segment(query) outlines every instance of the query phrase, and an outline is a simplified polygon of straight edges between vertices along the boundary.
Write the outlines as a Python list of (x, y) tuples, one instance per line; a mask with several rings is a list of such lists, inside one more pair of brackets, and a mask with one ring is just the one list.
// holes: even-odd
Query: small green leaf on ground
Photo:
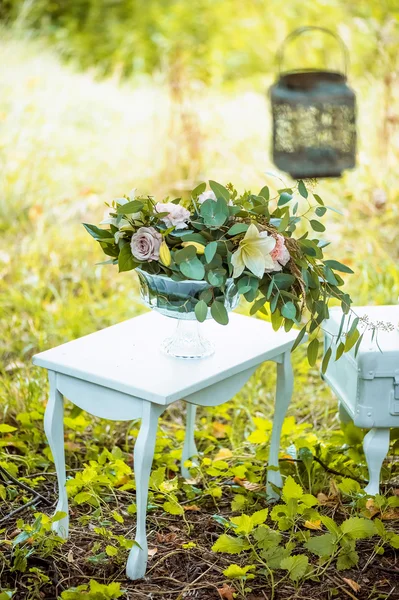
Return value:
[(294, 556), (291, 556), (283, 559), (280, 564), (280, 567), (285, 570), (288, 570), (290, 579), (296, 582), (303, 578), (308, 568), (309, 561), (307, 556), (303, 555), (298, 555)]

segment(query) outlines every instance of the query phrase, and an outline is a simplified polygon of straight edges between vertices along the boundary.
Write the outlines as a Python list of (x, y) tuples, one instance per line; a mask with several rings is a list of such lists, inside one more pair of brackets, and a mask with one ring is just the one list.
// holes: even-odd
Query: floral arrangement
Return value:
[[(270, 198), (268, 186), (263, 187), (257, 195), (246, 191), (241, 196), (231, 184), (225, 186), (210, 180), (208, 190), (203, 182), (192, 191), (190, 200), (175, 199), (157, 203), (152, 196), (136, 196), (135, 190), (125, 197), (116, 199), (109, 206), (109, 215), (101, 224), (107, 228), (101, 228), (88, 224), (83, 224), (109, 258), (106, 263), (118, 264), (120, 272), (138, 268), (149, 273), (163, 275), (176, 281), (197, 280), (208, 282), (210, 288), (193, 302), (195, 314), (199, 321), (204, 321), (209, 314), (221, 324), (228, 324), (228, 315), (223, 301), (227, 287), (233, 281), (236, 291), (252, 304), (250, 313), (269, 314), (274, 330), (283, 327), (288, 332), (294, 325), (301, 326), (294, 347), (308, 334), (308, 359), (311, 365), (315, 363), (319, 349), (318, 335), (323, 321), (329, 317), (329, 302), (333, 299), (340, 301), (345, 315), (350, 310), (351, 298), (342, 289), (344, 281), (339, 273), (352, 273), (351, 269), (337, 260), (324, 260), (323, 249), (328, 243), (320, 238), (326, 227), (319, 220), (328, 210), (320, 196), (310, 191), (303, 181), (299, 181), (296, 188), (282, 188), (276, 197)], [(346, 335), (341, 353), (352, 348), (360, 336), (354, 326)], [(293, 236), (298, 228), (300, 236)]]

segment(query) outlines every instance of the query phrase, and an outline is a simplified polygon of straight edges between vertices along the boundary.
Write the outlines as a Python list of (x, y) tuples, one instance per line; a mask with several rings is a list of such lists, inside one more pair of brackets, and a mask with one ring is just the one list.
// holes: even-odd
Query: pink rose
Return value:
[[(274, 265), (272, 269), (265, 269), (265, 272), (270, 272), (281, 271), (283, 266), (287, 264), (290, 259), (290, 255), (285, 245), (285, 237), (277, 233), (277, 237), (275, 237), (276, 242), (275, 246), (271, 252), (270, 255), (274, 262)], [(266, 232), (262, 232), (260, 236), (266, 236), (269, 234)]]
[(131, 243), (132, 254), (139, 262), (145, 261), (158, 260), (160, 248), (162, 241), (162, 235), (152, 227), (142, 227), (132, 236)]
[(190, 220), (190, 214), (189, 210), (178, 204), (170, 203), (157, 203), (155, 207), (156, 212), (161, 213), (168, 213), (167, 215), (161, 218), (161, 219), (165, 224), (167, 228), (173, 227), (177, 230), (187, 228), (187, 224), (186, 222)]

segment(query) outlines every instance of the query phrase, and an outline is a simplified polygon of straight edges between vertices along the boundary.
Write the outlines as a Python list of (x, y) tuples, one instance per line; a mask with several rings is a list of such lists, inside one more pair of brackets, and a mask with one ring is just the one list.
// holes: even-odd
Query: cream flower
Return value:
[(173, 227), (177, 230), (187, 228), (187, 224), (186, 222), (190, 220), (190, 213), (187, 209), (182, 206), (178, 204), (170, 203), (157, 203), (155, 207), (156, 212), (161, 213), (169, 213), (160, 219), (163, 221), (168, 228)]
[(260, 233), (255, 225), (252, 223), (249, 227), (244, 237), (240, 242), (239, 247), (233, 255), (231, 261), (234, 268), (233, 277), (238, 278), (246, 268), (261, 279), (266, 269), (273, 269), (274, 262), (270, 255), (276, 245), (276, 240), (265, 232)]

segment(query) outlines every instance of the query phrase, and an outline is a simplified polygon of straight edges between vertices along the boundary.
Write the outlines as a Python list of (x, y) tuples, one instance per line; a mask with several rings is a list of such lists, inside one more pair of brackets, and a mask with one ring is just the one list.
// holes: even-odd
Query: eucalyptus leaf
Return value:
[(207, 304), (203, 301), (205, 300), (200, 300), (195, 306), (195, 313), (197, 320), (201, 323), (205, 321), (208, 313), (208, 309)]
[(353, 274), (353, 270), (351, 269), (347, 266), (335, 260), (326, 260), (325, 259), (324, 264), (337, 271), (343, 272), (346, 273)]
[(83, 225), (88, 232), (94, 239), (98, 241), (102, 240), (109, 239), (113, 240), (112, 236), (109, 230), (102, 229), (94, 225), (83, 223)]
[(299, 180), (298, 185), (298, 190), (301, 196), (305, 198), (306, 200), (308, 197), (308, 191), (303, 181), (301, 180)]
[(319, 232), (324, 232), (326, 228), (325, 227), (322, 223), (314, 219), (310, 219), (310, 224), (313, 230)]
[(227, 311), (223, 303), (222, 303), (218, 301), (214, 301), (211, 306), (211, 315), (215, 321), (222, 325), (227, 325), (229, 320)]
[(269, 200), (270, 196), (270, 194), (268, 186), (263, 186), (258, 195), (263, 197), (267, 201)]
[(314, 366), (317, 360), (319, 348), (319, 340), (315, 337), (309, 344), (307, 349), (307, 353), (308, 361), (310, 366)]
[(197, 280), (202, 280), (205, 275), (205, 271), (204, 266), (200, 260), (196, 257), (189, 259), (184, 261), (179, 264), (179, 266), (181, 273), (190, 279)]
[(249, 226), (247, 223), (236, 223), (227, 231), (227, 235), (234, 236), (247, 231)]
[(227, 271), (223, 268), (216, 268), (218, 269), (210, 270), (207, 274), (207, 279), (209, 283), (213, 286), (218, 287), (220, 287), (225, 284), (227, 275)]
[(292, 352), (299, 346), (303, 339), (306, 333), (306, 324), (299, 332), (296, 338), (292, 347), (291, 352)]
[(283, 232), (284, 232), (289, 224), (290, 214), (289, 216), (289, 211), (287, 210), (282, 218), (278, 227), (278, 232), (282, 233)]
[(262, 296), (256, 300), (251, 307), (250, 311), (250, 315), (254, 315), (254, 314), (262, 309), (267, 301), (267, 298), (264, 296)]
[(290, 202), (291, 201), (293, 196), (290, 194), (286, 192), (282, 192), (279, 198), (278, 202), (278, 206), (282, 206)]
[(283, 316), (288, 319), (293, 320), (295, 319), (296, 315), (296, 308), (293, 302), (289, 301), (289, 302), (285, 303), (281, 311), (282, 316)]
[(325, 374), (326, 371), (332, 354), (332, 350), (331, 346), (330, 346), (325, 353), (323, 359), (321, 369), (322, 374)]
[(206, 245), (204, 253), (205, 254), (205, 258), (207, 263), (210, 263), (214, 257), (217, 250), (217, 241), (213, 241)]
[(204, 221), (205, 225), (211, 228), (218, 228), (223, 225), (229, 216), (229, 212), (227, 203), (223, 198), (219, 197), (217, 201), (209, 199), (202, 203), (200, 209), (200, 213)]
[(175, 262), (179, 265), (185, 261), (187, 261), (195, 258), (196, 256), (196, 250), (194, 246), (190, 245), (182, 249), (175, 252), (174, 257)]
[(117, 208), (117, 213), (120, 214), (131, 214), (140, 212), (143, 208), (144, 206), (143, 202), (137, 200), (133, 200), (123, 205), (119, 205)]
[(230, 198), (230, 194), (228, 190), (222, 185), (218, 183), (215, 181), (209, 180), (209, 184), (212, 190), (215, 194), (217, 198), (222, 198), (227, 202), (228, 202)]
[(213, 297), (212, 290), (209, 288), (200, 293), (200, 300), (203, 300), (207, 305), (209, 304)]
[(132, 256), (130, 244), (124, 245), (119, 254), (118, 261), (119, 272), (129, 271), (137, 267), (138, 263), (134, 259), (133, 254)]
[(320, 206), (315, 209), (315, 214), (319, 217), (323, 217), (326, 212), (327, 212), (327, 208), (324, 206)]
[(191, 193), (192, 198), (196, 198), (206, 190), (206, 183), (204, 182), (202, 183), (201, 183), (194, 188)]

